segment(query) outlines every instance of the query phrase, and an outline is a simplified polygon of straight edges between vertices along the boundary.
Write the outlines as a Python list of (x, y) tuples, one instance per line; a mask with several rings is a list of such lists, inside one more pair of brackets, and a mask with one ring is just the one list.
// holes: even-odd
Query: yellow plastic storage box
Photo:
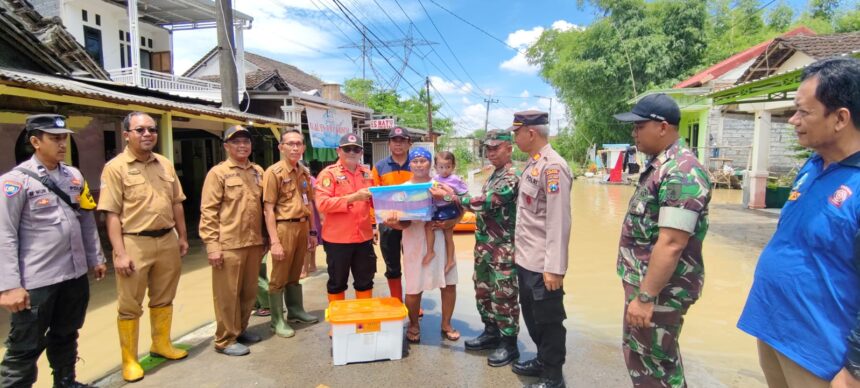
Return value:
[(364, 362), (379, 360), (396, 360), (402, 358), (403, 324), (407, 314), (407, 308), (395, 297), (332, 301), (326, 311), (326, 320), (331, 323), (332, 333), (333, 365), (344, 365), (349, 363)]

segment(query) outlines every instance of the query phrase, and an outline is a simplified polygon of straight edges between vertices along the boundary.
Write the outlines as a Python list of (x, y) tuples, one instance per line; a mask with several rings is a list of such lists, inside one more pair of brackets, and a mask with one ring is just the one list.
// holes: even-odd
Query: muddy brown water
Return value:
[[(736, 322), (745, 302), (751, 283), (757, 257), (775, 227), (776, 218), (741, 209), (741, 192), (737, 190), (720, 190), (713, 192), (711, 207), (711, 228), (704, 243), (705, 285), (702, 298), (688, 311), (681, 337), (681, 348), (684, 359), (690, 363), (702, 364), (707, 372), (728, 386), (745, 387), (765, 386), (758, 364), (755, 340), (736, 328)], [(578, 179), (573, 185), (572, 202), (573, 220), (568, 274), (565, 278), (568, 312), (575, 326), (598, 339), (620, 344), (623, 295), (620, 280), (616, 273), (616, 256), (621, 224), (635, 186), (601, 184)]]

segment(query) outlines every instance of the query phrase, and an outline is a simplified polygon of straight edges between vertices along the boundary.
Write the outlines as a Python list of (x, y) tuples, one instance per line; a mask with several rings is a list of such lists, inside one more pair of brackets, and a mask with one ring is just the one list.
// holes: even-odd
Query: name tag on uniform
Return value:
[(306, 193), (304, 193), (302, 194), (303, 202), (305, 205), (308, 205), (309, 203), (308, 197)]

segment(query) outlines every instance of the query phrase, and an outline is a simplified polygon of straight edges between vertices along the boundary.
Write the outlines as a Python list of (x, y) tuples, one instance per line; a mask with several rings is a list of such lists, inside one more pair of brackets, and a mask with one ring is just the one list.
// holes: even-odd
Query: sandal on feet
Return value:
[(260, 309), (255, 310), (253, 315), (263, 317), (267, 317), (271, 315), (271, 313), (269, 309), (264, 308), (260, 308)]
[(447, 331), (444, 329), (441, 330), (442, 337), (450, 341), (456, 341), (460, 339), (460, 334), (456, 329), (452, 328), (451, 329)]
[(409, 343), (411, 343), (416, 344), (420, 342), (420, 329), (415, 330), (409, 329), (407, 329), (406, 334), (406, 338)]

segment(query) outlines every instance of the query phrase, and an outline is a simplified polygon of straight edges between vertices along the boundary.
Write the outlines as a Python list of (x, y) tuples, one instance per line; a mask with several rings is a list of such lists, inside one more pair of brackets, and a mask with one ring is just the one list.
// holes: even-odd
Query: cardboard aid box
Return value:
[(376, 298), (332, 301), (326, 311), (326, 320), (331, 323), (332, 331), (332, 349), (334, 365), (344, 365), (348, 363), (365, 362), (379, 360), (396, 360), (402, 358), (403, 324), (408, 312), (406, 308), (397, 298)]

